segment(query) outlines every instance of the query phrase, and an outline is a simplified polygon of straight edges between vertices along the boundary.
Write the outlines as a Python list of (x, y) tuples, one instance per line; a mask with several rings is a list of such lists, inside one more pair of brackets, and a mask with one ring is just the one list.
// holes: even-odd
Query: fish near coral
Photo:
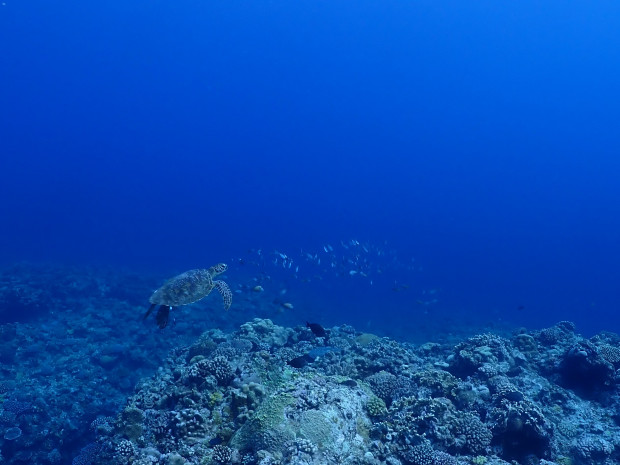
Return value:
[(314, 323), (306, 322), (306, 327), (310, 329), (313, 334), (317, 337), (322, 337), (327, 338), (328, 336), (327, 332), (320, 324), (316, 323)]

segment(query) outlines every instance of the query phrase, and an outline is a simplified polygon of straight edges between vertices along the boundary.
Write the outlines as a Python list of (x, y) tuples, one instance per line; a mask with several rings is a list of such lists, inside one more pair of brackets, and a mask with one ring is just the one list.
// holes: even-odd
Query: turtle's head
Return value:
[(223, 263), (220, 263), (212, 267), (211, 268), (211, 269), (214, 275), (217, 275), (222, 273), (226, 271), (227, 269), (227, 264)]

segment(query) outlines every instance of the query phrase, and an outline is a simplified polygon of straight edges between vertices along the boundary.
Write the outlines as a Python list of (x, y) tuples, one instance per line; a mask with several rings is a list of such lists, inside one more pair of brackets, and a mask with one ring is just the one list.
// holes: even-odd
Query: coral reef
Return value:
[[(202, 332), (190, 309), (162, 335), (150, 325), (118, 325), (118, 321), (140, 318), (144, 304), (131, 305), (119, 283), (82, 273), (74, 275), (63, 270), (57, 284), (34, 291), (7, 274), (0, 277), (5, 284), (0, 291), (0, 304), (16, 298), (14, 293), (33, 293), (20, 303), (36, 313), (39, 304), (53, 306), (54, 317), (35, 327), (19, 321), (1, 325), (0, 370), (0, 449), (3, 463), (156, 465), (286, 465), (352, 464), (377, 465), (609, 465), (620, 462), (620, 336), (606, 332), (587, 339), (576, 333), (574, 325), (565, 321), (549, 328), (498, 335), (486, 332), (456, 341), (415, 345), (359, 332), (347, 325), (328, 328), (329, 338), (318, 337), (304, 325), (284, 327), (265, 317)], [(92, 307), (92, 295), (98, 298), (97, 308)], [(208, 313), (220, 319), (220, 310)], [(56, 275), (49, 269), (46, 280)]]
[[(580, 397), (578, 390), (565, 383), (567, 363), (572, 363), (573, 354), (583, 349), (591, 359), (585, 366), (606, 374), (595, 383), (608, 394), (604, 402), (618, 404), (616, 380), (607, 374), (617, 347), (610, 338), (586, 340), (567, 330), (566, 322), (546, 331), (527, 333), (521, 331), (509, 338), (484, 333), (457, 344), (411, 346), (356, 333), (348, 327), (331, 327), (329, 346), (320, 338), (307, 338), (306, 328), (285, 328), (257, 319), (228, 335), (218, 330), (207, 331), (191, 347), (173, 352), (155, 377), (141, 385), (117, 419), (113, 430), (99, 435), (103, 451), (97, 463), (119, 462), (119, 447), (126, 448), (134, 463), (148, 463), (149, 457), (158, 457), (159, 463), (215, 464), (293, 464), (356, 463), (378, 465), (550, 464), (559, 463), (608, 465), (620, 459), (620, 427), (605, 405)], [(312, 353), (308, 363), (296, 369), (286, 362), (293, 358)], [(140, 423), (141, 436), (131, 435), (127, 428), (128, 416)], [(144, 415), (128, 415), (127, 409), (143, 409)], [(167, 401), (144, 403), (150, 396)], [(268, 351), (262, 337), (272, 345)]]

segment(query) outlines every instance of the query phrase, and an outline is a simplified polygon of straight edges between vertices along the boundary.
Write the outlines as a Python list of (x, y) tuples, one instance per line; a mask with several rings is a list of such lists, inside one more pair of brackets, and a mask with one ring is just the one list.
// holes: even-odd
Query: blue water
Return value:
[[(620, 232), (620, 112), (620, 7), (613, 1), (586, 2), (334, 1), (58, 1), (4, 0), (0, 9), (0, 263), (7, 266), (22, 260), (116, 267), (166, 275), (266, 251), (273, 274), (278, 250), (305, 266), (302, 250), (319, 251), (352, 240), (394, 251), (399, 260), (371, 285), (328, 274), (320, 283), (286, 275), (281, 278), (304, 295), (303, 314), (381, 331), (452, 319), (504, 322), (538, 328), (562, 320), (574, 320), (583, 334), (619, 329)], [(233, 286), (243, 271), (235, 265), (226, 278)]]

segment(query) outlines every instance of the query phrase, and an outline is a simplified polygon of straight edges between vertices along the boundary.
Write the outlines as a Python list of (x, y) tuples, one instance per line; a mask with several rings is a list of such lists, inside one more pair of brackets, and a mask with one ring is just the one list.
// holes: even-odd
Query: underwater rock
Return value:
[(270, 347), (281, 347), (285, 345), (294, 332), (293, 328), (286, 328), (275, 325), (273, 323), (270, 319), (261, 319), (257, 318), (252, 321), (244, 324), (240, 328), (239, 333), (239, 337), (247, 338), (251, 340), (259, 340), (264, 344)]
[(511, 346), (510, 341), (492, 334), (484, 334), (471, 337), (466, 341), (459, 344), (455, 347), (453, 355), (449, 359), (450, 366), (449, 370), (457, 376), (462, 378), (476, 374), (483, 377), (488, 378), (501, 374), (507, 373), (511, 371), (526, 358)]
[(562, 321), (549, 328), (546, 328), (542, 330), (533, 332), (533, 336), (546, 345), (554, 345), (567, 342), (573, 340), (575, 337), (575, 324), (569, 321)]
[(540, 409), (530, 401), (524, 400), (515, 402), (508, 402), (502, 401), (499, 406), (491, 410), (490, 417), (494, 443), (501, 444), (502, 450), (501, 457), (507, 460), (523, 461), (527, 456), (532, 455), (541, 458), (551, 458), (550, 442), (553, 432), (551, 425), (546, 419)]
[[(606, 391), (610, 391), (616, 389), (615, 368), (590, 341), (584, 340), (570, 347), (565, 353), (560, 363), (558, 370), (561, 377), (562, 384), (571, 389), (575, 390), (576, 393), (587, 398), (598, 398)], [(608, 351), (603, 350), (603, 353), (609, 357), (615, 356)]]

